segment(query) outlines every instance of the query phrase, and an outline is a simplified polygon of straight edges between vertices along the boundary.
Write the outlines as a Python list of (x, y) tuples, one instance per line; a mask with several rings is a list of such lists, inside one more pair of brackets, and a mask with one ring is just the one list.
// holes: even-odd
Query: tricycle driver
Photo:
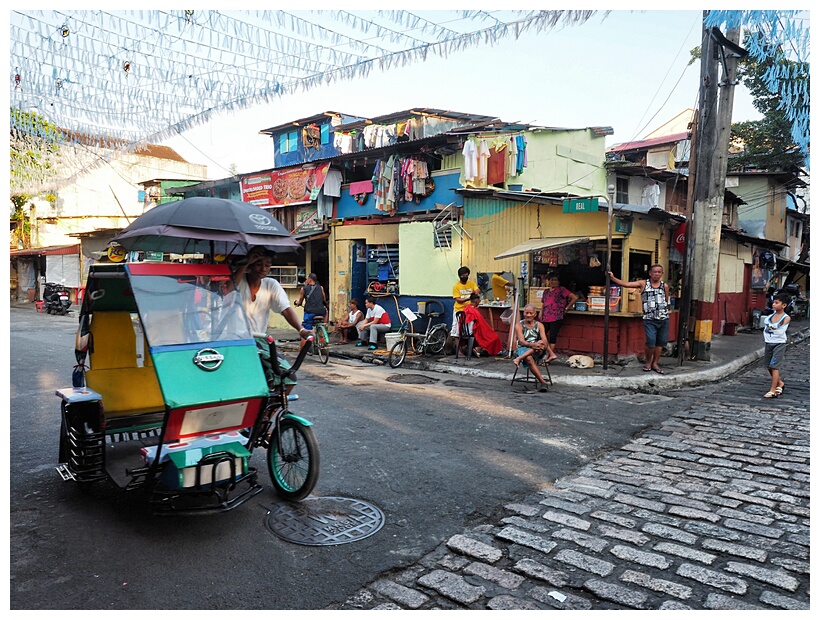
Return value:
[[(258, 245), (249, 251), (246, 263), (242, 264), (233, 274), (233, 280), (240, 294), (252, 333), (260, 350), (260, 355), (269, 385), (273, 388), (278, 379), (273, 376), (267, 338), (267, 329), (271, 311), (282, 315), (292, 327), (298, 331), (301, 339), (313, 335), (313, 331), (303, 328), (295, 311), (291, 306), (287, 294), (278, 281), (268, 276), (272, 265), (273, 254)], [(289, 367), (288, 362), (280, 357), (279, 363), (285, 368)], [(289, 392), (294, 382), (286, 378), (285, 383), (290, 385), (287, 391)]]

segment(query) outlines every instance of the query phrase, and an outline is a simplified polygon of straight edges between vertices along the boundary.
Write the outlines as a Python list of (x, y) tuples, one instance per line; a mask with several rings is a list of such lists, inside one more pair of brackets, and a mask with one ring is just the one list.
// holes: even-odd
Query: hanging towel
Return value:
[(349, 191), (350, 195), (354, 196), (359, 194), (372, 193), (373, 191), (373, 180), (366, 180), (364, 181), (359, 181), (350, 183), (349, 187)]

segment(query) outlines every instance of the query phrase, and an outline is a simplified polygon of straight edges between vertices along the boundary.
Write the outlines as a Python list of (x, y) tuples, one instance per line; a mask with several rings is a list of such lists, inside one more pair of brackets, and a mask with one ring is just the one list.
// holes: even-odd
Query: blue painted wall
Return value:
[[(445, 315), (433, 320), (433, 324), (444, 323), (448, 328), (452, 325), (454, 300), (452, 297), (448, 298), (424, 296), (407, 296), (399, 295), (397, 296), (389, 295), (382, 297), (376, 297), (375, 300), (377, 304), (383, 307), (390, 317), (393, 330), (397, 330), (403, 319), (399, 314), (400, 308), (406, 307), (410, 308), (413, 312), (417, 312), (418, 306), (418, 302), (422, 302), (434, 299), (442, 303), (445, 309)], [(419, 332), (423, 332), (427, 326), (427, 317), (422, 317), (414, 323), (414, 331)], [(364, 297), (367, 295), (362, 295), (360, 298), (364, 305)], [(363, 313), (366, 312), (366, 308), (362, 308)], [(396, 307), (397, 300), (399, 308)]]
[[(463, 205), (463, 199), (461, 195), (455, 193), (454, 190), (461, 187), (459, 183), (459, 170), (438, 175), (434, 173), (433, 177), (435, 184), (435, 189), (430, 196), (425, 197), (418, 204), (414, 201), (400, 203), (396, 213), (410, 213), (420, 211), (434, 210), (436, 203), (447, 205), (452, 202), (459, 206)], [(340, 198), (336, 202), (336, 218), (353, 218), (374, 215), (384, 216), (384, 212), (376, 210), (374, 195), (369, 193), (367, 201), (364, 205), (359, 205), (345, 187)]]

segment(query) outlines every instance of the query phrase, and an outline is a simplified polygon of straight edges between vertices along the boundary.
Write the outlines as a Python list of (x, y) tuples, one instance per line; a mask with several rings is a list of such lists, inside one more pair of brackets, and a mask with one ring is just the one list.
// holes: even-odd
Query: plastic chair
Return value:
[(466, 356), (467, 360), (471, 359), (474, 343), (474, 336), (467, 325), (465, 312), (460, 311), (456, 313), (456, 318), (458, 325), (458, 338), (456, 346), (456, 360), (459, 356), (462, 342), (466, 342), (467, 347)]

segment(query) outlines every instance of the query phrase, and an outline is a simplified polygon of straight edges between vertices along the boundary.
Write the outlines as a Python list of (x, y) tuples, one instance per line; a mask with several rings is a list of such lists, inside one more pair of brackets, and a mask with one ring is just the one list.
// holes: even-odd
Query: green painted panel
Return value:
[(165, 402), (173, 408), (186, 405), (229, 401), (267, 396), (269, 391), (255, 345), (217, 346), (212, 347), (225, 358), (217, 370), (209, 371), (203, 370), (194, 364), (193, 358), (200, 349), (162, 351), (157, 353), (152, 350), (151, 354)]

